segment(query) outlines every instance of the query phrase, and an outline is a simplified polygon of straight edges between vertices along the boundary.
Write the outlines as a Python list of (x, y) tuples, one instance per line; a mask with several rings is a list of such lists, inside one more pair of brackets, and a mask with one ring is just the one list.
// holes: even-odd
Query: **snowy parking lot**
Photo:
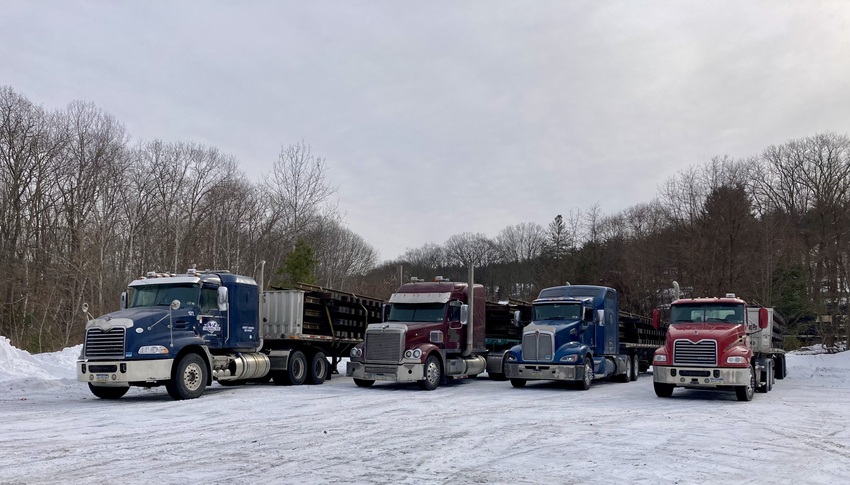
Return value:
[(678, 389), (670, 400), (655, 397), (650, 373), (631, 383), (596, 382), (588, 392), (550, 383), (531, 383), (523, 390), (483, 378), (454, 381), (429, 393), (413, 385), (378, 384), (368, 389), (357, 388), (350, 379), (338, 376), (320, 386), (279, 387), (272, 384), (225, 388), (215, 384), (198, 400), (172, 401), (163, 388), (133, 389), (119, 401), (101, 401), (90, 394), (85, 384), (75, 382), (73, 365), (80, 348), (49, 354), (29, 355), (0, 338), (0, 414), (3, 423), (0, 444), (0, 483), (210, 483), (505, 484), (832, 484), (845, 483), (850, 473), (850, 353), (788, 356), (789, 377), (777, 383), (769, 394), (757, 394), (752, 402), (738, 402), (733, 394)]

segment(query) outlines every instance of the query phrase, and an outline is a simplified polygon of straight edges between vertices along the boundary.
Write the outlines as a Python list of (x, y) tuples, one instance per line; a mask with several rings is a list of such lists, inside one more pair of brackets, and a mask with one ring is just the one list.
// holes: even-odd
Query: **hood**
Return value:
[(685, 323), (671, 324), (668, 329), (668, 342), (672, 342), (680, 339), (686, 339), (695, 342), (706, 339), (712, 339), (717, 340), (719, 348), (722, 348), (741, 337), (745, 334), (744, 326), (739, 324)]
[[(98, 326), (102, 328), (117, 326), (131, 327), (136, 326), (147, 326), (152, 325), (161, 319), (168, 317), (169, 311), (168, 307), (162, 306), (156, 306), (154, 307), (139, 307), (129, 308), (109, 313), (99, 317), (89, 322), (88, 326)], [(174, 311), (173, 316), (175, 317), (188, 315), (189, 311), (194, 310), (190, 307), (185, 307)]]

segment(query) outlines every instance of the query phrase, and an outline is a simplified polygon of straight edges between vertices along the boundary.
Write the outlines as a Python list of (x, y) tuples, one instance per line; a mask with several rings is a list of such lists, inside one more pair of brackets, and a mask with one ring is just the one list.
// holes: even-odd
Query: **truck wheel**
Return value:
[(740, 386), (736, 387), (736, 396), (739, 401), (752, 401), (755, 391), (756, 384), (754, 368), (750, 367), (750, 373), (749, 384), (744, 386)]
[(89, 382), (88, 386), (93, 395), (101, 399), (112, 400), (119, 399), (129, 391), (129, 387), (117, 387), (95, 386), (90, 383)]
[(634, 354), (632, 357), (632, 374), (629, 380), (634, 381), (638, 380), (640, 371), (640, 363), (638, 355)]
[(625, 362), (626, 366), (624, 374), (617, 374), (614, 379), (618, 382), (626, 383), (630, 381), (633, 373), (632, 367), (633, 365), (631, 356), (626, 356)]
[(166, 384), (166, 388), (169, 394), (173, 399), (178, 400), (193, 399), (201, 396), (205, 390), (208, 378), (207, 373), (208, 372), (206, 364), (202, 358), (196, 353), (188, 353), (182, 357), (174, 368), (171, 378)]
[(320, 351), (313, 355), (309, 369), (309, 373), (307, 377), (307, 383), (310, 384), (320, 385), (325, 381), (328, 373), (329, 365), (325, 355), (323, 352)]
[(307, 365), (306, 358), (303, 352), (299, 351), (296, 351), (290, 354), (287, 370), (282, 373), (283, 381), (285, 385), (301, 385), (305, 382), (307, 375)]
[(577, 383), (578, 389), (582, 390), (586, 390), (590, 389), (594, 376), (593, 366), (592, 363), (592, 359), (585, 358), (584, 375), (582, 380)]
[(375, 382), (374, 380), (369, 380), (354, 378), (354, 382), (358, 387), (367, 388), (372, 386)]
[(426, 360), (424, 368), (424, 380), (418, 381), (420, 388), (424, 390), (433, 390), (438, 387), (442, 376), (441, 366), (438, 358), (432, 354)]
[(784, 356), (778, 356), (774, 358), (775, 362), (775, 375), (776, 379), (780, 379), (781, 380), (785, 378), (787, 374), (786, 364)]
[(664, 398), (669, 398), (672, 396), (675, 386), (671, 384), (666, 384), (662, 383), (654, 382), (654, 387), (655, 393), (657, 397)]
[(526, 386), (527, 381), (523, 379), (511, 379), (510, 381), (512, 386), (516, 388), (522, 388)]

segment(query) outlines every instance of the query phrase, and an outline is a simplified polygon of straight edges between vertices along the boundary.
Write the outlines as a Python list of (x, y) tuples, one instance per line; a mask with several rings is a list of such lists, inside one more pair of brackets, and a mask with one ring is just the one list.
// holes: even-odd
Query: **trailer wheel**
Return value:
[(625, 362), (626, 366), (624, 374), (617, 374), (614, 379), (618, 382), (626, 383), (630, 381), (633, 373), (632, 366), (632, 360), (631, 356), (626, 356)]
[(585, 360), (584, 371), (584, 375), (581, 381), (578, 381), (577, 385), (578, 389), (583, 390), (589, 390), (592, 384), (594, 378), (594, 374), (592, 362), (592, 359), (586, 357)]
[(756, 385), (755, 372), (752, 366), (748, 369), (750, 369), (750, 375), (749, 384), (744, 386), (737, 386), (735, 390), (738, 401), (752, 401), (754, 394)]
[(514, 378), (510, 380), (512, 386), (516, 388), (524, 388), (527, 382), (525, 379), (518, 379)]
[(306, 358), (303, 352), (299, 351), (295, 351), (290, 355), (287, 369), (283, 374), (284, 382), (289, 385), (301, 385), (305, 382), (307, 375), (307, 365)]
[(629, 380), (634, 381), (638, 380), (640, 371), (640, 361), (638, 355), (635, 353), (632, 357), (632, 374)]
[(776, 379), (780, 379), (781, 380), (785, 378), (787, 374), (786, 364), (784, 355), (781, 355), (774, 358), (775, 364), (775, 375)]
[(93, 395), (101, 399), (110, 400), (119, 399), (129, 391), (129, 387), (117, 387), (95, 386), (89, 382), (88, 386)]
[(436, 355), (432, 354), (426, 360), (424, 368), (424, 379), (417, 382), (422, 390), (433, 390), (437, 388), (442, 378), (442, 371), (440, 362)]
[(166, 388), (168, 393), (173, 399), (178, 400), (193, 399), (201, 396), (205, 390), (208, 378), (207, 373), (208, 372), (206, 364), (202, 358), (196, 353), (188, 353), (181, 358), (174, 367), (171, 378), (166, 384)]
[(313, 355), (309, 369), (309, 373), (307, 377), (307, 383), (310, 384), (320, 385), (325, 381), (328, 374), (329, 365), (325, 355), (323, 352), (320, 351)]
[(367, 388), (371, 387), (375, 382), (374, 380), (369, 380), (354, 378), (353, 380), (354, 382), (358, 387)]
[(675, 386), (671, 384), (669, 384), (654, 382), (654, 388), (656, 396), (662, 398), (669, 398), (672, 396)]

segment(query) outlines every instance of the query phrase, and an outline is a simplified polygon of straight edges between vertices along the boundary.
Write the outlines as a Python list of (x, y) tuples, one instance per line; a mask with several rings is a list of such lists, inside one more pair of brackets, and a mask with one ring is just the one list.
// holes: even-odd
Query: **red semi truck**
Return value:
[[(665, 345), (656, 350), (653, 359), (653, 376), (655, 393), (658, 397), (669, 398), (677, 387), (708, 390), (734, 390), (739, 401), (750, 401), (756, 391), (769, 393), (776, 379), (783, 379), (786, 374), (785, 353), (774, 344), (780, 319), (773, 309), (749, 305), (732, 293), (722, 298), (698, 298), (676, 299), (670, 306), (670, 323), (667, 329)], [(659, 329), (661, 318), (660, 308), (653, 311), (653, 325)]]
[(481, 284), (475, 284), (471, 293), (469, 283), (450, 282), (439, 277), (433, 282), (415, 282), (404, 284), (391, 296), (389, 314), (386, 322), (370, 324), (366, 329), (365, 341), (352, 349), (347, 373), (359, 387), (370, 387), (377, 381), (402, 382), (417, 382), (422, 389), (433, 390), (447, 379), (473, 377), (486, 371), (492, 379), (504, 380), (504, 353), (520, 341), (522, 314), (530, 314), (530, 306), (516, 302), (494, 303), (485, 301), (485, 289)]

